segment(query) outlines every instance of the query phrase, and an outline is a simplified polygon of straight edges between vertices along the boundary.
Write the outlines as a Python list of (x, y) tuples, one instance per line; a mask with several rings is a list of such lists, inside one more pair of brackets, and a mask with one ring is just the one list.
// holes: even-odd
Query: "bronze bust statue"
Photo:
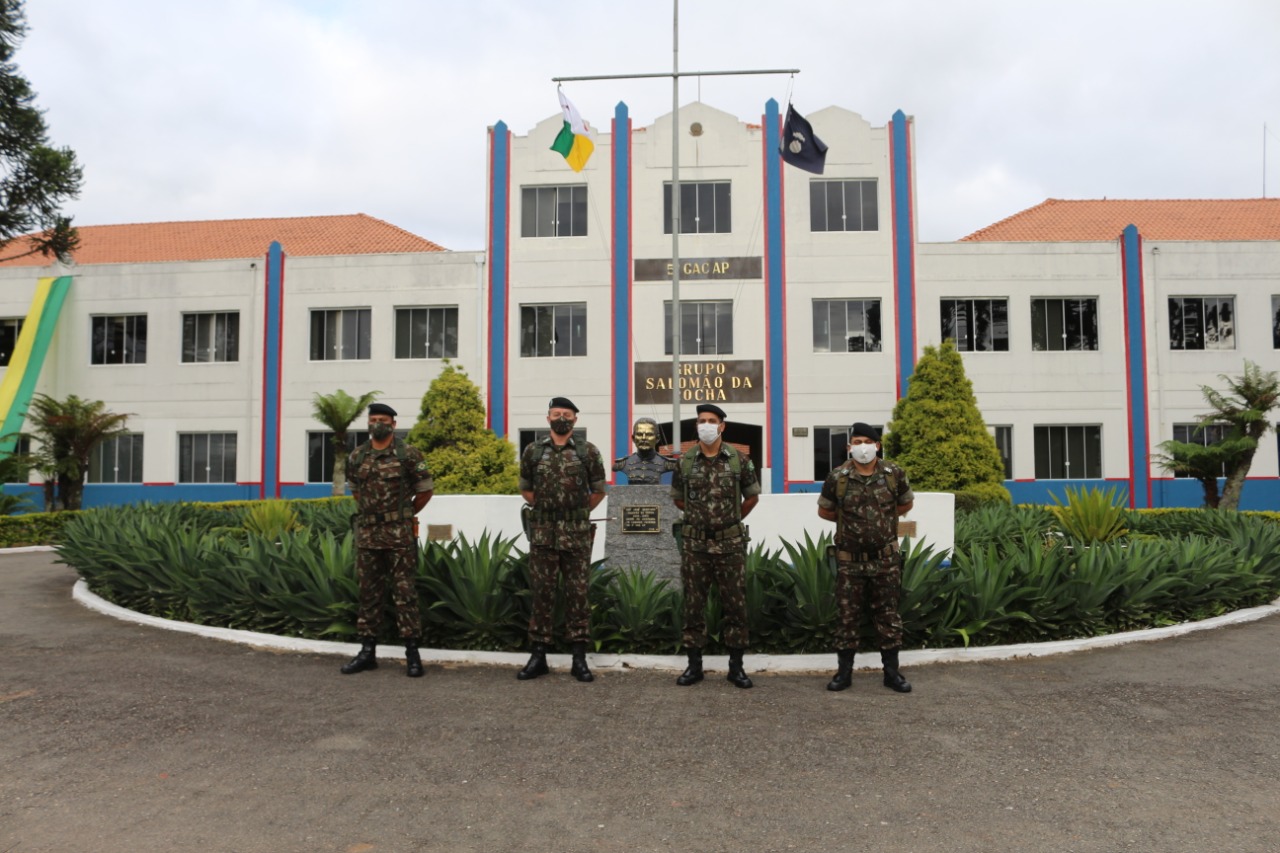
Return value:
[(663, 475), (674, 471), (678, 463), (674, 460), (657, 453), (658, 435), (657, 423), (651, 418), (638, 418), (633, 425), (632, 438), (637, 450), (630, 455), (615, 459), (612, 465), (612, 470), (621, 472), (627, 475), (629, 484), (642, 485), (659, 485)]

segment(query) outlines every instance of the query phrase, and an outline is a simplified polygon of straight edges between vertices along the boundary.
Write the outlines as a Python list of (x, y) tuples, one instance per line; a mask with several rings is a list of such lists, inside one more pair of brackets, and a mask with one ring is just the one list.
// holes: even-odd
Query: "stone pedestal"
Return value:
[(682, 517), (670, 498), (670, 485), (621, 485), (610, 488), (608, 502), (609, 520), (606, 526), (605, 551), (608, 566), (614, 570), (637, 569), (663, 577), (680, 579), (680, 559), (671, 530), (672, 522)]

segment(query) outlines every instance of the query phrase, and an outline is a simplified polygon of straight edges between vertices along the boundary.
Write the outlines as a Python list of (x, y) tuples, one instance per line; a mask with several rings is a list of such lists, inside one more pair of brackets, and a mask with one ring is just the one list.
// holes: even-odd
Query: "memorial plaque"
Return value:
[(427, 541), (448, 541), (454, 539), (453, 525), (449, 524), (427, 524)]
[(917, 525), (916, 521), (900, 520), (898, 522), (897, 533), (900, 538), (905, 537), (915, 538), (917, 534)]
[(655, 505), (634, 505), (621, 508), (622, 534), (634, 534), (639, 533), (652, 534), (661, 532), (659, 507)]

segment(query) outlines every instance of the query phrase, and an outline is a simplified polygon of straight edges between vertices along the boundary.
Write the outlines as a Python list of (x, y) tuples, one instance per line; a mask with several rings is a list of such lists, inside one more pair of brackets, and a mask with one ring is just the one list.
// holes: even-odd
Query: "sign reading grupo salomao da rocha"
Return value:
[[(679, 384), (682, 401), (693, 403), (763, 403), (763, 360), (717, 360), (713, 361), (685, 361), (680, 364)], [(672, 388), (672, 363), (667, 360), (635, 363), (635, 404), (640, 405), (661, 405), (670, 403)]]

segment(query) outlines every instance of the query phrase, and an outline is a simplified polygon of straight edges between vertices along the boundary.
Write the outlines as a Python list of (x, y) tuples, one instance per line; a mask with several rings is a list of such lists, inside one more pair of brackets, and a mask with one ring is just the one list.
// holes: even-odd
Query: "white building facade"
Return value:
[[(697, 402), (714, 401), (729, 413), (728, 438), (751, 449), (767, 493), (813, 492), (843, 455), (850, 422), (886, 423), (924, 347), (956, 339), (982, 413), (1005, 457), (1007, 484), (1018, 502), (1046, 502), (1068, 485), (1117, 486), (1134, 506), (1198, 506), (1202, 496), (1196, 480), (1170, 478), (1149, 460), (1162, 440), (1195, 438), (1195, 417), (1207, 410), (1200, 389), (1241, 373), (1246, 359), (1274, 371), (1280, 361), (1280, 201), (1170, 202), (1211, 221), (1246, 210), (1250, 227), (1176, 228), (1122, 202), (1045, 203), (1043, 213), (1086, 219), (1107, 213), (1134, 217), (1085, 232), (1050, 224), (1018, 233), (1030, 210), (954, 244), (917, 241), (913, 121), (900, 111), (881, 127), (836, 106), (807, 116), (830, 149), (821, 177), (783, 165), (776, 151), (782, 117), (771, 100), (756, 123), (695, 103), (680, 110), (680, 317), (671, 318), (671, 115), (635, 128), (623, 103), (580, 174), (549, 148), (562, 123), (556, 116), (518, 137), (500, 122), (490, 129), (485, 251), (451, 253), (429, 245), (330, 241), (327, 218), (272, 221), (278, 233), (256, 227), (247, 250), (176, 257), (84, 254), (72, 270), (0, 264), (0, 406), (7, 434), (21, 428), (22, 394), (78, 395), (130, 414), (130, 432), (95, 459), (85, 505), (147, 500), (322, 496), (329, 493), (333, 454), (310, 410), (314, 394), (376, 392), (399, 411), (401, 429), (416, 421), (421, 397), (448, 357), (480, 385), (491, 427), (519, 448), (545, 431), (548, 399), (562, 394), (580, 406), (579, 428), (610, 458), (627, 454), (633, 420), (652, 416), (671, 438), (671, 346), (676, 335), (682, 352), (681, 413), (686, 441)], [(1280, 509), (1280, 453), (1271, 434), (1258, 449), (1243, 507)], [(42, 329), (43, 365), (17, 345), (24, 323)], [(36, 317), (61, 292), (56, 322)]]

